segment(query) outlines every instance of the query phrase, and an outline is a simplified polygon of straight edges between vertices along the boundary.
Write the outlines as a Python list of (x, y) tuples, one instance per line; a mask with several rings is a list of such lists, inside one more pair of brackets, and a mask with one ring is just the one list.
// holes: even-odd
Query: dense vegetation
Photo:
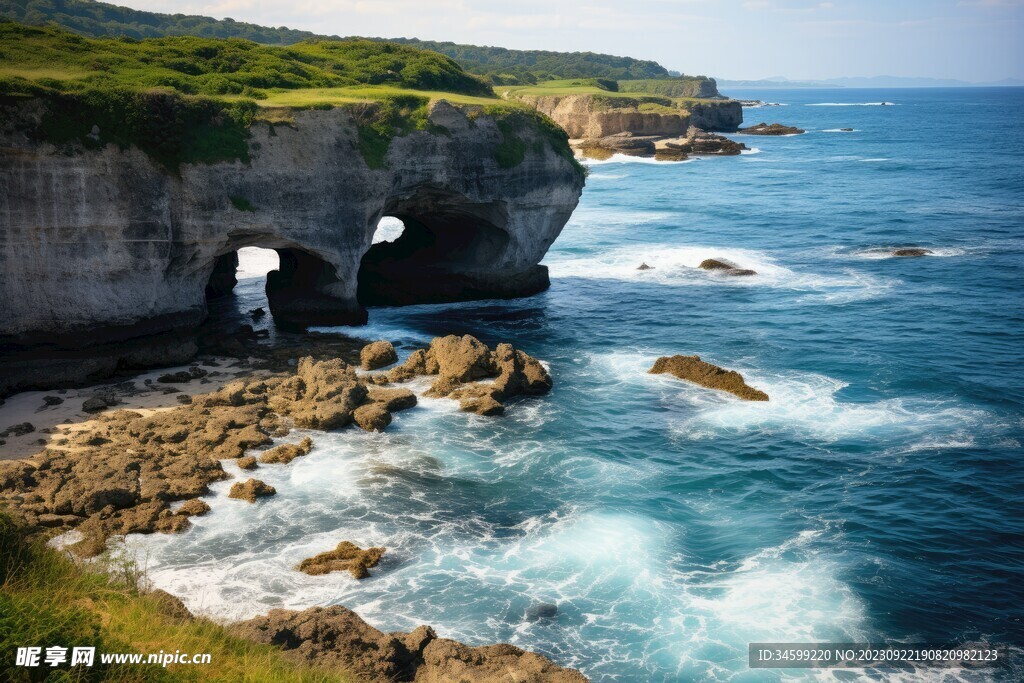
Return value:
[(123, 36), (137, 39), (170, 36), (192, 36), (212, 38), (239, 38), (270, 45), (288, 45), (322, 36), (308, 32), (281, 27), (276, 28), (235, 21), (229, 18), (218, 20), (211, 17), (179, 14), (163, 14), (132, 9), (90, 0), (0, 0), (0, 15), (22, 23), (34, 25), (56, 25), (85, 36), (100, 37), (109, 36), (114, 37)]
[[(0, 671), (5, 681), (65, 681), (69, 683), (215, 681), (280, 681), (284, 683), (352, 683), (359, 680), (345, 671), (301, 665), (271, 646), (256, 644), (231, 636), (224, 627), (206, 619), (191, 619), (177, 612), (167, 598), (139, 590), (146, 578), (134, 562), (101, 557), (98, 564), (80, 565), (28, 535), (23, 527), (0, 508)], [(95, 666), (15, 667), (17, 647), (96, 647)], [(212, 663), (204, 665), (103, 665), (99, 653), (161, 652), (210, 653)]]
[[(136, 10), (88, 0), (0, 0), (0, 15), (27, 24), (61, 26), (84, 36), (145, 38), (169, 36), (191, 36), (225, 38), (240, 38), (271, 45), (286, 45), (325, 37), (284, 27), (270, 28), (228, 19), (218, 20), (212, 18), (179, 14), (170, 15)], [(650, 79), (669, 78), (669, 72), (656, 62), (589, 52), (574, 53), (534, 50), (517, 50), (421, 40), (413, 38), (387, 39), (376, 38), (376, 42), (388, 41), (440, 53), (454, 59), (468, 72), (484, 76), (495, 85), (524, 85), (546, 80), (567, 78)]]
[(681, 76), (668, 79), (656, 79), (622, 80), (618, 81), (618, 92), (644, 93), (675, 98), (706, 98), (719, 96), (715, 80), (704, 76)]
[(102, 38), (85, 38), (59, 29), (30, 27), (10, 22), (0, 23), (0, 74), (59, 81), (62, 88), (81, 86), (103, 87), (117, 85), (148, 88), (165, 86), (187, 94), (265, 96), (268, 89), (320, 88), (359, 85), (393, 85), (402, 88), (445, 91), (480, 96), (492, 95), (488, 85), (463, 71), (453, 60), (444, 56), (399, 45), (365, 40), (313, 40), (286, 47), (273, 47), (239, 39), (214, 39), (183, 36), (143, 40)]

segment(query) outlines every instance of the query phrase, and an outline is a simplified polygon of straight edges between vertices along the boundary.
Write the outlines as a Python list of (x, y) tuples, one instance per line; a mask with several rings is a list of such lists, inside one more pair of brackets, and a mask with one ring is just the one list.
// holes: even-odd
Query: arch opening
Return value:
[(502, 296), (493, 279), (494, 272), (507, 250), (510, 240), (509, 234), (501, 227), (507, 219), (504, 206), (500, 203), (468, 204), (436, 196), (420, 195), (386, 210), (374, 233), (373, 243), (362, 259), (357, 279), (357, 298), (361, 305), (404, 305), (478, 299)]

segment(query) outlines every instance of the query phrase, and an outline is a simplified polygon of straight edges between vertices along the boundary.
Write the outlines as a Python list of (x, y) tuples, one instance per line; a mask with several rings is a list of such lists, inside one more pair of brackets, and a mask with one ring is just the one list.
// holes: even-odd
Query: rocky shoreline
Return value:
[[(403, 364), (395, 366), (398, 356), (389, 341), (362, 346), (346, 340), (332, 346), (346, 358), (287, 357), (296, 349), (280, 349), (230, 375), (207, 377), (211, 372), (197, 365), (195, 370), (165, 373), (169, 387), (178, 382), (211, 389), (215, 379), (224, 381), (207, 393), (172, 392), (159, 408), (136, 408), (133, 392), (140, 393), (132, 382), (122, 383), (121, 391), (110, 391), (95, 417), (48, 434), (48, 441), (32, 457), (0, 461), (0, 504), (20, 518), (36, 535), (49, 536), (74, 530), (78, 539), (66, 547), (79, 558), (101, 554), (109, 537), (135, 533), (178, 533), (189, 529), (191, 517), (209, 512), (210, 483), (230, 478), (220, 461), (233, 460), (246, 470), (270, 463), (283, 466), (309, 452), (314, 441), (308, 436), (297, 442), (281, 442), (293, 429), (332, 430), (352, 426), (370, 431), (386, 429), (394, 412), (414, 408), (417, 394), (395, 385), (420, 376), (434, 378), (427, 395), (458, 400), (461, 409), (483, 415), (499, 415), (513, 397), (543, 394), (552, 388), (551, 377), (537, 360), (506, 343), (492, 349), (471, 336), (436, 337), (427, 348), (414, 350)], [(239, 636), (280, 646), (297, 658), (341, 664), (373, 680), (430, 681), (586, 681), (582, 674), (510, 645), (472, 647), (438, 637), (427, 625), (408, 633), (383, 634), (343, 607), (316, 608), (298, 612), (278, 610), (232, 627)], [(363, 549), (343, 540), (338, 547), (301, 563), (295, 570), (317, 576), (341, 569), (363, 579), (386, 551), (383, 547)], [(235, 483), (229, 495), (256, 504), (265, 495), (287, 495), (255, 478)]]

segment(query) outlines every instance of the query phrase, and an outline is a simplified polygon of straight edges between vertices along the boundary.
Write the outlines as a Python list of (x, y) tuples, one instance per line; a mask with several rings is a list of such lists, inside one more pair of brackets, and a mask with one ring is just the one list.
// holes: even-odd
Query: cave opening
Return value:
[(510, 239), (508, 233), (497, 225), (504, 222), (504, 207), (491, 204), (480, 206), (426, 201), (420, 196), (417, 202), (392, 208), (377, 224), (371, 247), (362, 258), (358, 275), (357, 299), (361, 305), (408, 305), (488, 298), (479, 283), (487, 278), (490, 270), (505, 251)]

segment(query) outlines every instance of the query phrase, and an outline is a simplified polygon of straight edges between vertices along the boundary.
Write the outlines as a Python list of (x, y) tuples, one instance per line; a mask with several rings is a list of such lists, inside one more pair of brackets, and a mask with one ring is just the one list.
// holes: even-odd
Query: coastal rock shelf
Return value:
[(704, 361), (698, 356), (675, 355), (670, 357), (659, 357), (649, 372), (653, 374), (671, 374), (678, 378), (709, 388), (727, 392), (745, 400), (754, 401), (768, 401), (769, 397), (766, 393), (748, 385), (740, 373), (727, 370)]
[[(276, 249), (281, 267), (268, 275), (267, 294), (276, 321), (297, 324), (358, 324), (366, 321), (366, 306), (526, 296), (548, 287), (547, 269), (539, 263), (578, 203), (585, 177), (562, 140), (527, 117), (513, 129), (485, 111), (471, 114), (442, 100), (430, 107), (428, 128), (392, 138), (380, 163), (369, 165), (360, 148), (360, 124), (350, 109), (294, 111), (288, 124), (253, 123), (247, 145), (249, 160), (180, 164), (175, 173), (138, 150), (109, 144), (71, 150), (41, 141), (30, 131), (44, 113), (36, 102), (6, 104), (0, 134), (0, 348), (5, 349), (0, 394), (45, 383), (73, 382), (108, 374), (118, 368), (185, 362), (196, 350), (188, 335), (205, 317), (207, 296), (220, 296), (231, 290), (236, 251), (248, 245)], [(406, 229), (395, 241), (371, 244), (381, 217), (399, 217)]]

